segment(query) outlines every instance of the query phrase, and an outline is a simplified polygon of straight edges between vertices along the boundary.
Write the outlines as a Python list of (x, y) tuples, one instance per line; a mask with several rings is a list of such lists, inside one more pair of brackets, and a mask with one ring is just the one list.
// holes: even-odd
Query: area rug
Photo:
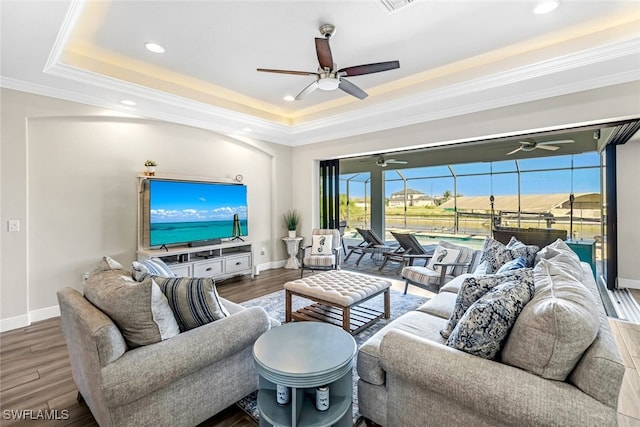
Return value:
[[(390, 301), (391, 315), (390, 319), (381, 319), (365, 330), (354, 336), (358, 348), (370, 337), (394, 319), (407, 312), (413, 310), (426, 302), (429, 298), (402, 293), (392, 289), (390, 293)], [(246, 307), (259, 306), (263, 307), (269, 315), (283, 322), (285, 317), (285, 291), (281, 290), (261, 297), (250, 300), (241, 304)], [(257, 391), (236, 402), (239, 407), (258, 422), (259, 416), (256, 399)], [(356, 369), (356, 359), (354, 359), (353, 370), (353, 425), (357, 423), (360, 418), (357, 396), (357, 385), (358, 377)], [(381, 295), (361, 305), (383, 311), (383, 299)], [(303, 298), (294, 297), (292, 303), (293, 311), (308, 305), (310, 301)]]

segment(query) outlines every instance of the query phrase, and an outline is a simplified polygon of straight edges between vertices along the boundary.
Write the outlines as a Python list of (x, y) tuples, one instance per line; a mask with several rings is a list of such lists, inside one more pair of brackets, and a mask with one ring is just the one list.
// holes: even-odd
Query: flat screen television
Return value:
[(247, 189), (246, 185), (214, 182), (166, 180), (152, 178), (149, 182), (149, 202), (148, 206), (149, 234), (149, 246), (156, 246), (181, 244), (246, 236), (248, 232), (247, 211)]

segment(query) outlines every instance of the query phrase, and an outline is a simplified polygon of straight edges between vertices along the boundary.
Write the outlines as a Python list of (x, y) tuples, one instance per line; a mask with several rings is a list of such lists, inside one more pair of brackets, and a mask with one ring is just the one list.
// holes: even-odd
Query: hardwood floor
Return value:
[[(61, 334), (59, 318), (53, 318), (19, 329), (0, 334), (0, 426), (26, 426), (30, 425), (45, 426), (97, 426), (86, 405), (76, 402), (77, 390), (73, 382), (67, 349)], [(620, 397), (618, 413), (620, 426), (640, 426), (640, 325), (610, 320), (627, 372)], [(221, 296), (235, 302), (241, 302), (279, 290), (285, 282), (299, 277), (300, 271), (277, 269), (263, 272), (253, 280), (246, 276), (218, 282), (218, 291)], [(233, 404), (225, 410), (201, 424), (202, 427), (256, 427), (257, 423)], [(36, 418), (45, 416), (42, 411), (52, 411), (46, 415), (57, 415), (59, 420), (42, 420), (35, 421), (11, 419), (11, 410), (19, 411), (24, 416)], [(428, 291), (411, 287), (409, 292), (432, 296)], [(402, 282), (394, 281), (393, 289), (403, 290)], [(365, 427), (362, 421), (357, 427)]]

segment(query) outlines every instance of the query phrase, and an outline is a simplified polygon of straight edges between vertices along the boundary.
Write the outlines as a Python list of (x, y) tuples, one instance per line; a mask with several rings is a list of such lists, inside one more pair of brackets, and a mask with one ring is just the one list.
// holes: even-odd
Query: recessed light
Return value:
[(163, 53), (165, 52), (165, 48), (162, 46), (156, 43), (150, 42), (146, 42), (145, 45), (146, 49), (152, 52), (157, 53)]
[(287, 95), (282, 98), (286, 101), (294, 101), (295, 99), (295, 97), (291, 95)]
[(246, 127), (242, 129), (244, 130), (242, 131), (246, 132), (250, 132), (253, 130), (250, 128)]
[(135, 106), (136, 104), (136, 102), (132, 100), (126, 99), (124, 99), (120, 101), (121, 104), (129, 106)]
[(546, 0), (539, 3), (538, 3), (533, 12), (536, 14), (545, 14), (550, 12), (556, 9), (559, 5), (559, 1), (557, 0)]

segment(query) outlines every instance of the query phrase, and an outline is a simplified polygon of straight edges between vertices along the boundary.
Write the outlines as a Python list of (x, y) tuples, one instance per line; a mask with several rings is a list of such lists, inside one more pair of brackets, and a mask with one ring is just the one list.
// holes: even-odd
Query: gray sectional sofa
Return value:
[[(459, 276), (441, 288), (438, 295), (417, 309), (396, 319), (363, 344), (359, 350), (357, 363), (359, 408), (362, 415), (375, 423), (388, 427), (415, 425), (426, 426), (496, 426), (507, 425), (530, 426), (617, 426), (617, 402), (624, 370), (589, 264), (578, 262), (575, 253), (556, 257), (558, 250), (543, 250), (538, 255), (532, 272), (535, 280), (535, 294), (517, 318), (499, 355), (494, 361), (449, 347), (441, 333), (454, 309), (461, 286), (472, 274)], [(572, 305), (576, 301), (584, 305), (575, 310)]]

